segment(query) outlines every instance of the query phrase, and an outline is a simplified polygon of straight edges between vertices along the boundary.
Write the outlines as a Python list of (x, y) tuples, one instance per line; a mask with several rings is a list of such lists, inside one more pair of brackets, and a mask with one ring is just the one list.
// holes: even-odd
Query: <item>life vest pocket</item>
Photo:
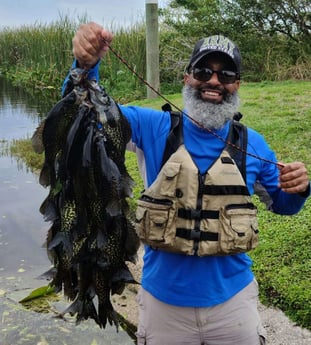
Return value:
[(176, 191), (176, 187), (181, 167), (181, 163), (173, 162), (167, 162), (162, 168), (157, 178), (149, 188), (150, 189), (156, 190), (159, 192), (157, 193), (159, 197), (164, 199), (166, 198), (170, 199), (175, 197)]
[(137, 201), (136, 220), (136, 230), (139, 237), (143, 243), (160, 248), (164, 248), (171, 247), (175, 239), (175, 204), (172, 200), (166, 199), (155, 199), (145, 195), (144, 195)]
[(219, 243), (222, 254), (230, 254), (246, 252), (257, 247), (258, 243), (258, 234), (257, 207), (252, 203), (246, 203), (244, 204), (230, 204), (220, 209), (220, 226), (219, 237), (220, 235)]

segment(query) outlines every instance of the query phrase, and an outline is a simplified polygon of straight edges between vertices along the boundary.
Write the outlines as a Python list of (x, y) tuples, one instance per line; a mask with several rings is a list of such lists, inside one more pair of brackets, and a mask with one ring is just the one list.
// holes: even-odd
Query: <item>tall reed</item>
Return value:
[(64, 17), (59, 20), (48, 25), (39, 23), (27, 26), (22, 26), (18, 28), (5, 28), (0, 33), (0, 67), (3, 74), (7, 74), (11, 79), (15, 80), (19, 83), (34, 85), (38, 87), (57, 87), (68, 69), (72, 60), (71, 41), (78, 24), (67, 17)]
[[(18, 84), (20, 83), (39, 88), (53, 88), (59, 90), (64, 79), (73, 61), (72, 48), (72, 37), (80, 24), (88, 21), (87, 17), (82, 17), (75, 20), (65, 16), (48, 25), (39, 23), (32, 25), (15, 28), (4, 28), (0, 33), (0, 71)], [(109, 30), (115, 32), (115, 38), (112, 45), (138, 74), (145, 76), (145, 30), (143, 20), (139, 23), (133, 24), (131, 28), (119, 27), (110, 27)], [(114, 94), (124, 101), (143, 96), (145, 87), (133, 75), (113, 54), (109, 53), (105, 58), (105, 62), (101, 64), (100, 71), (106, 86), (114, 90)]]
[[(101, 65), (100, 72), (103, 78), (104, 83), (113, 95), (118, 98), (119, 101), (126, 102), (135, 99), (141, 98), (145, 96), (145, 87), (141, 81), (111, 52), (109, 52)], [(119, 27), (116, 31), (110, 27), (111, 31), (115, 32), (115, 36), (112, 45), (113, 50), (124, 59), (131, 68), (144, 79), (146, 72), (146, 45), (145, 26), (144, 22), (140, 22), (133, 25), (129, 28)]]

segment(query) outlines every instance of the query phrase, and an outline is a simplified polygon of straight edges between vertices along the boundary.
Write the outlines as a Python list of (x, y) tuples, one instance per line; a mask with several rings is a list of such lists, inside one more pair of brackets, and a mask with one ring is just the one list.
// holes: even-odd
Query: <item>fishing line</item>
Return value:
[(185, 115), (187, 117), (199, 127), (204, 130), (208, 132), (220, 140), (224, 143), (245, 154), (259, 160), (278, 166), (280, 169), (285, 165), (282, 163), (273, 161), (257, 155), (249, 152), (229, 141), (225, 139), (210, 129), (203, 127), (200, 123), (184, 112), (181, 108), (176, 105), (163, 95), (151, 85), (137, 72), (132, 68), (129, 64), (107, 41), (103, 39), (103, 40), (110, 50), (128, 69), (130, 71), (141, 81), (160, 97), (168, 103), (178, 111)]

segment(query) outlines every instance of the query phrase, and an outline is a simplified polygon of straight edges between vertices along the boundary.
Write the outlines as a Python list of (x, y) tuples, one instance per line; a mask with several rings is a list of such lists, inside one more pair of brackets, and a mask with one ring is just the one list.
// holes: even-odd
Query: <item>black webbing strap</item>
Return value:
[(169, 104), (168, 103), (162, 106), (163, 111), (170, 111), (171, 123), (170, 131), (168, 135), (164, 152), (161, 167), (162, 167), (172, 154), (177, 151), (178, 147), (183, 144), (183, 133), (182, 118), (182, 114), (179, 112), (174, 112)]
[[(248, 137), (247, 132), (247, 127), (234, 119), (231, 124), (229, 134), (227, 139), (230, 144), (231, 142), (234, 146), (227, 144), (226, 148), (230, 155), (234, 160), (237, 165), (246, 184), (247, 184), (246, 173), (246, 154)], [(242, 117), (243, 116), (239, 113)]]
[(218, 233), (208, 232), (203, 231), (199, 230), (193, 230), (195, 229), (190, 230), (182, 228), (177, 228), (176, 231), (176, 236), (182, 238), (189, 240), (200, 241), (218, 241)]
[(204, 210), (188, 209), (184, 209), (180, 208), (182, 209), (178, 209), (178, 217), (185, 219), (199, 219), (197, 220), (206, 219), (219, 219), (219, 211), (211, 210)]
[(208, 195), (249, 195), (249, 192), (247, 186), (231, 185), (225, 185), (227, 186), (221, 185), (204, 185), (202, 190), (203, 194)]

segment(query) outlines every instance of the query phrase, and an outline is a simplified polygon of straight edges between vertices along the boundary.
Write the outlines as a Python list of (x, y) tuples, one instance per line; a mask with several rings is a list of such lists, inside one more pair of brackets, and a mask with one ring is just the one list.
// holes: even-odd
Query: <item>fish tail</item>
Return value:
[(86, 319), (90, 317), (91, 318), (98, 324), (99, 324), (99, 321), (96, 309), (92, 300), (86, 300), (85, 302), (84, 300), (83, 313), (84, 314), (83, 318)]
[(58, 271), (57, 271), (53, 279), (50, 284), (54, 289), (55, 293), (58, 293), (62, 291), (63, 286), (62, 282), (63, 283), (62, 279)]
[(76, 315), (76, 324), (78, 325), (81, 321), (86, 320), (90, 318), (94, 319), (100, 326), (100, 322), (97, 313), (96, 309), (92, 300), (87, 298), (83, 299), (82, 300), (80, 296), (78, 296), (75, 300), (67, 309), (62, 312), (62, 316), (68, 313), (72, 316)]
[(117, 332), (119, 327), (119, 322), (117, 317), (117, 313), (115, 312), (111, 303), (110, 300), (107, 300), (106, 303), (99, 303), (98, 306), (98, 315), (99, 323), (100, 327), (105, 328), (108, 320), (108, 321), (111, 326), (114, 324), (116, 326)]
[(81, 318), (83, 307), (83, 300), (76, 298), (62, 313), (62, 315), (68, 314), (68, 313), (72, 316), (76, 315), (80, 317), (80, 321), (81, 319)]
[(75, 273), (71, 270), (70, 274), (66, 275), (63, 280), (63, 286), (64, 296), (66, 296), (69, 300), (73, 300), (76, 298), (77, 294), (77, 278)]

